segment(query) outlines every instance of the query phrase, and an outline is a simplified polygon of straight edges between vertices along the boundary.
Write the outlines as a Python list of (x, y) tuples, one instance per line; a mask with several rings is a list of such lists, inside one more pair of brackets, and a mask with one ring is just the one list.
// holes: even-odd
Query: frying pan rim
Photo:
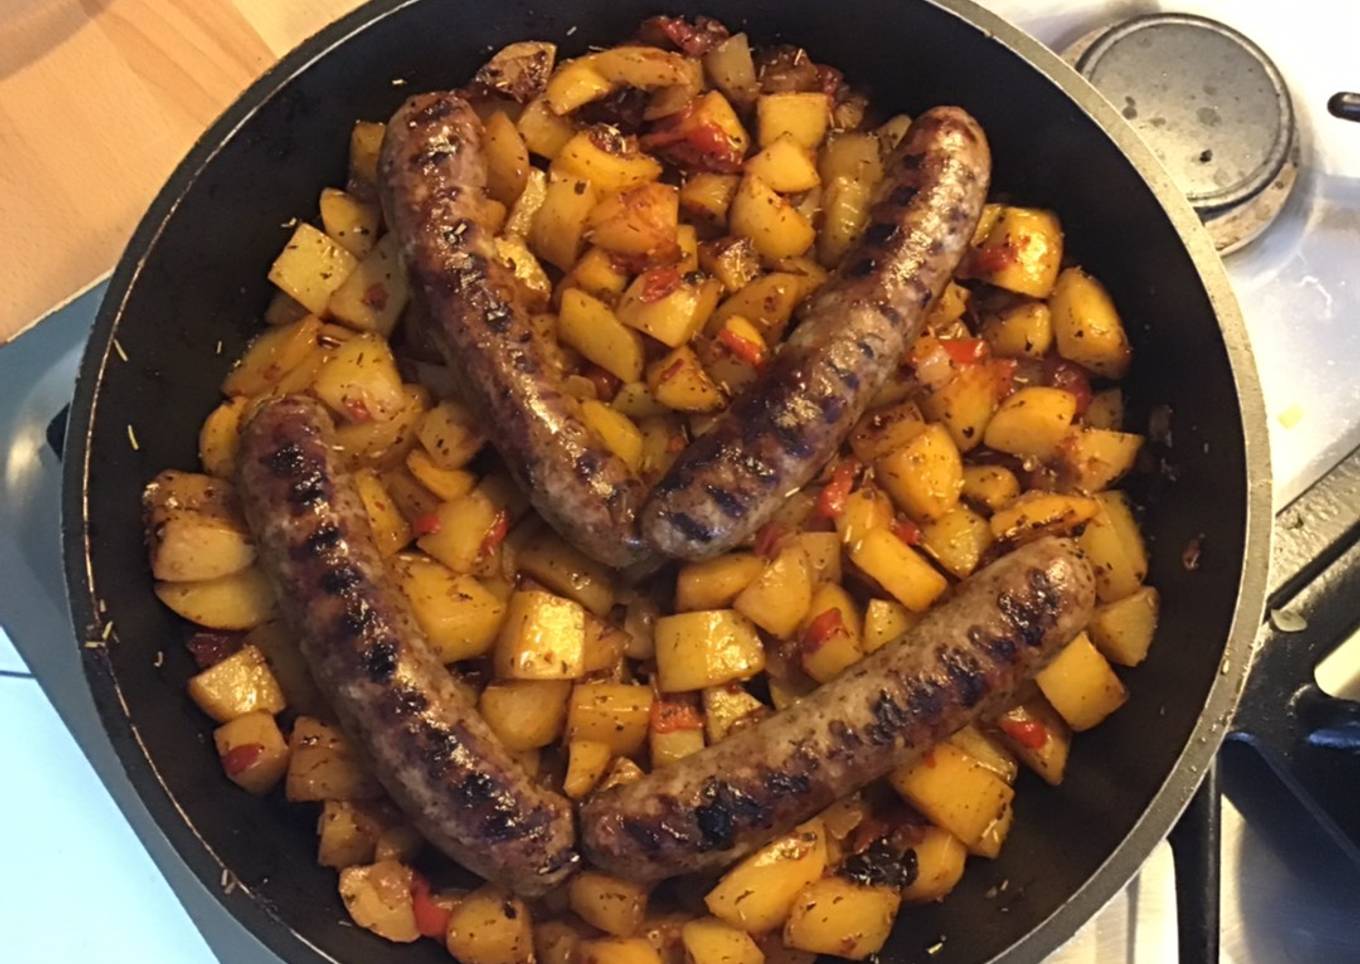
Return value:
[[(1051, 50), (972, 0), (914, 0), (942, 10), (1015, 54), (1072, 102), (1121, 152), (1158, 201), (1181, 241), (1216, 315), (1240, 408), (1246, 481), (1246, 515), (1236, 602), (1225, 640), (1222, 667), (1180, 755), (1141, 816), (1101, 865), (1053, 912), (992, 960), (1037, 962), (1069, 938), (1134, 876), (1156, 843), (1163, 839), (1193, 795), (1227, 728), (1220, 722), (1230, 716), (1247, 678), (1253, 640), (1264, 610), (1271, 523), (1271, 483), (1265, 411), (1248, 337), (1223, 267), (1197, 216), (1151, 153), (1105, 99)], [(381, 21), (425, 0), (371, 0), (301, 43), (250, 85), (197, 140), (149, 206), (119, 261), (90, 334), (73, 395), (63, 460), (62, 543), (69, 603), (76, 639), (97, 638), (100, 618), (88, 542), (88, 495), (92, 433), (103, 378), (113, 349), (113, 337), (144, 264), (170, 218), (223, 146), (266, 104), (315, 63)], [(256, 939), (290, 962), (309, 952), (318, 960), (335, 960), (274, 913), (265, 898), (240, 885), (227, 894), (219, 884), (227, 868), (181, 811), (140, 740), (104, 648), (80, 648), (85, 675), (105, 730), (129, 779), (157, 828), (207, 891)]]

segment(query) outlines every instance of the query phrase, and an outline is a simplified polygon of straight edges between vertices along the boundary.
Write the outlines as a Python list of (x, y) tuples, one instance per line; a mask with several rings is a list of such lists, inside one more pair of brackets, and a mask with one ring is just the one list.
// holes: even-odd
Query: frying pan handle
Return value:
[(1220, 822), (1221, 800), (1216, 766), (1211, 766), (1199, 789), (1169, 837), (1174, 859), (1179, 959), (1180, 964), (1219, 964), (1220, 867)]
[(1331, 97), (1328, 102), (1328, 109), (1332, 115), (1343, 120), (1360, 121), (1360, 93), (1352, 92), (1338, 92)]

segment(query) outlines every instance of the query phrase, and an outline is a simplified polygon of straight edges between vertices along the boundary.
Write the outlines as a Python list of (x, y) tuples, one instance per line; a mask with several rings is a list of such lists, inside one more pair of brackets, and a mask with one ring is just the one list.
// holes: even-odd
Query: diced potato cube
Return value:
[(565, 115), (592, 101), (600, 99), (611, 93), (615, 86), (595, 70), (587, 58), (580, 58), (560, 65), (547, 84), (543, 100), (555, 115)]
[(987, 520), (964, 506), (958, 505), (942, 516), (923, 525), (921, 545), (946, 571), (959, 578), (964, 578), (975, 570), (994, 538)]
[(705, 734), (709, 744), (717, 743), (726, 737), (736, 722), (764, 709), (764, 705), (739, 684), (733, 683), (705, 689), (702, 694), (705, 724)]
[(578, 945), (577, 960), (580, 964), (663, 964), (662, 959), (651, 943), (642, 938), (601, 938), (583, 941)]
[(552, 680), (576, 678), (583, 674), (585, 610), (575, 601), (537, 590), (519, 590), (511, 597), (506, 617), (495, 647), (495, 671), (500, 678)]
[(857, 423), (850, 437), (850, 445), (856, 456), (866, 463), (871, 463), (879, 458), (904, 448), (926, 429), (926, 423), (915, 402), (905, 401), (869, 410)]
[[(566, 294), (572, 289), (583, 291), (608, 305), (614, 304), (628, 285), (629, 277), (628, 272), (612, 255), (600, 248), (592, 247), (585, 252), (563, 279), (559, 286), (563, 310), (566, 310)], [(582, 305), (573, 306), (578, 322), (584, 317), (597, 319), (598, 315), (580, 311)], [(559, 337), (562, 337), (562, 325), (559, 318)]]
[(360, 200), (344, 191), (332, 188), (324, 188), (320, 194), (319, 209), (324, 229), (328, 235), (357, 258), (362, 258), (372, 249), (380, 219), (380, 212), (377, 205)]
[(384, 861), (366, 866), (352, 866), (341, 869), (339, 877), (339, 892), (351, 919), (360, 926), (390, 941), (406, 943), (414, 942), (421, 936), (416, 923), (411, 890), (413, 873), (411, 869), (395, 861)]
[(1044, 535), (1069, 533), (1098, 514), (1099, 505), (1095, 500), (1085, 497), (1064, 495), (1036, 490), (1031, 490), (1016, 498), (1005, 508), (996, 512), (989, 521), (991, 532), (998, 539), (1022, 544)]
[(478, 705), (478, 710), (504, 746), (512, 752), (535, 749), (549, 745), (561, 735), (565, 724), (568, 697), (573, 684), (565, 680), (513, 680), (492, 683), (482, 691)]
[(330, 296), (327, 309), (329, 315), (346, 326), (362, 332), (373, 332), (386, 338), (391, 335), (401, 314), (409, 300), (409, 279), (401, 261), (396, 234), (389, 233), (379, 240), (355, 267), (343, 283)]
[(1095, 392), (1083, 416), (1084, 423), (1090, 427), (1115, 431), (1119, 431), (1123, 424), (1124, 402), (1122, 392), (1118, 387)]
[(1123, 598), (1097, 608), (1089, 625), (1090, 636), (1102, 653), (1111, 661), (1124, 666), (1136, 666), (1145, 659), (1155, 634), (1159, 611), (1159, 596), (1156, 588), (1144, 587)]
[(963, 468), (959, 451), (946, 429), (937, 423), (927, 426), (903, 448), (882, 457), (876, 463), (879, 481), (900, 508), (915, 519), (924, 520), (938, 519), (957, 505), (961, 493)]
[(331, 295), (346, 279), (359, 262), (355, 256), (320, 230), (305, 222), (298, 224), (290, 240), (270, 268), (268, 279), (317, 316), (325, 312)]
[(238, 396), (230, 398), (218, 406), (204, 421), (199, 434), (199, 457), (204, 470), (207, 474), (224, 479), (235, 478), (239, 445), (239, 431), (242, 418), (251, 403), (250, 399)]
[(552, 296), (552, 284), (545, 269), (522, 238), (501, 236), (492, 239), (497, 260), (509, 270), (523, 299), (524, 306), (533, 312), (543, 312), (548, 306)]
[(504, 621), (506, 605), (473, 577), (457, 573), (427, 557), (413, 554), (400, 556), (391, 563), (399, 585), (409, 600), (416, 621), (442, 662), (449, 663), (478, 657), (489, 652)]
[(416, 539), (419, 548), (456, 572), (468, 573), (473, 571), (483, 553), (483, 545), (489, 533), (499, 524), (501, 510), (481, 491), (475, 489), (464, 497), (440, 504), (424, 528), (425, 534)]
[(658, 619), (655, 626), (655, 654), (659, 687), (664, 692), (681, 692), (700, 689), (754, 676), (764, 668), (765, 654), (759, 635), (746, 617), (733, 609), (686, 612)]
[(612, 763), (599, 785), (599, 790), (604, 791), (614, 787), (633, 783), (643, 778), (644, 774), (640, 767), (630, 759), (623, 757), (617, 757)]
[(677, 237), (679, 214), (679, 199), (676, 187), (656, 182), (648, 182), (604, 197), (591, 212), (587, 220), (587, 237), (590, 242), (605, 250), (627, 256), (659, 258), (674, 254), (678, 250)]
[(638, 332), (622, 324), (607, 305), (583, 291), (573, 288), (563, 291), (557, 324), (558, 336), (563, 343), (625, 382), (637, 382), (643, 377), (644, 349), (642, 339)]
[(699, 171), (688, 176), (681, 187), (679, 197), (681, 209), (690, 217), (717, 227), (724, 227), (727, 223), (729, 207), (737, 191), (740, 176)]
[(511, 207), (502, 230), (503, 235), (507, 238), (527, 239), (538, 211), (546, 199), (547, 191), (547, 176), (544, 171), (532, 167), (528, 169), (526, 181), (523, 188)]
[(726, 398), (710, 378), (692, 349), (685, 345), (673, 350), (649, 367), (647, 375), (648, 385), (657, 401), (668, 408), (678, 411), (700, 413), (717, 411), (723, 407)]
[[(971, 297), (971, 291), (951, 280), (932, 304), (925, 320), (927, 330), (938, 336), (944, 337), (946, 333), (957, 332), (962, 319), (968, 308)], [(958, 337), (967, 337), (965, 332)]]
[(385, 820), (371, 807), (347, 801), (324, 801), (317, 825), (318, 839), (318, 864), (336, 869), (373, 862), (376, 843), (386, 824)]
[(283, 376), (302, 363), (315, 349), (323, 326), (321, 320), (313, 315), (307, 315), (297, 321), (269, 329), (252, 340), (246, 350), (222, 384), (222, 392), (229, 396), (251, 396), (264, 393), (277, 383)]
[(353, 479), (364, 507), (377, 548), (382, 556), (391, 556), (410, 543), (413, 535), (409, 523), (397, 508), (377, 474), (371, 469), (363, 469), (354, 474)]
[(1094, 727), (1127, 701), (1127, 690), (1107, 661), (1094, 646), (1084, 631), (1070, 642), (1035, 678), (1040, 690), (1073, 730), (1079, 732)]
[(826, 184), (822, 196), (822, 229), (817, 241), (817, 255), (821, 263), (829, 267), (835, 267), (860, 237), (867, 226), (873, 195), (873, 186), (864, 181), (839, 176)]
[(225, 723), (255, 712), (280, 713), (286, 705), (283, 693), (274, 677), (262, 652), (254, 646), (243, 646), (239, 651), (191, 678), (188, 684), (188, 694), (204, 713), (219, 723)]
[(916, 614), (894, 601), (881, 599), (869, 599), (866, 608), (864, 622), (863, 645), (866, 653), (872, 653), (900, 637), (914, 625), (918, 618)]
[(270, 711), (257, 710), (235, 718), (214, 731), (214, 743), (228, 778), (252, 794), (263, 795), (273, 788), (284, 775), (288, 765), (288, 746)]
[(302, 716), (295, 721), (290, 739), (290, 755), (284, 793), (290, 802), (305, 802), (331, 800), (373, 800), (383, 795), (381, 789), (372, 776), (366, 772), (358, 756), (347, 739), (338, 729), (313, 718)]
[(375, 843), (374, 852), (375, 861), (393, 860), (408, 863), (416, 858), (425, 845), (425, 840), (414, 827), (404, 824), (396, 824), (384, 828)]
[[(477, 479), (472, 473), (463, 469), (448, 469), (438, 465), (424, 448), (413, 448), (407, 455), (404, 462), (405, 468), (411, 478), (438, 499), (429, 503), (424, 510), (414, 513), (415, 518), (432, 511), (438, 501), (450, 501), (466, 495), (475, 488)], [(383, 473), (383, 480), (393, 498), (406, 515), (409, 507), (395, 492), (391, 492), (390, 473)]]
[(718, 919), (709, 917), (687, 922), (681, 927), (681, 940), (688, 961), (694, 964), (764, 964), (765, 957), (757, 944), (746, 932)]
[(992, 449), (1025, 458), (1048, 459), (1056, 454), (1075, 417), (1077, 401), (1073, 394), (1061, 389), (1037, 386), (1020, 389), (1005, 400), (987, 425), (983, 441)]
[(1085, 492), (1096, 492), (1107, 488), (1117, 481), (1132, 468), (1143, 442), (1143, 436), (1110, 430), (1079, 426), (1060, 444), (1061, 478), (1071, 486)]
[(822, 92), (782, 92), (762, 95), (757, 102), (757, 126), (759, 143), (764, 147), (772, 144), (785, 135), (807, 150), (815, 150), (825, 137), (830, 121), (829, 98)]
[(619, 322), (646, 333), (674, 349), (686, 344), (704, 325), (714, 311), (722, 290), (721, 283), (714, 279), (700, 276), (682, 277), (674, 266), (664, 266), (644, 272), (638, 276), (621, 297), (616, 313)]
[(865, 132), (836, 131), (831, 134), (821, 148), (818, 164), (821, 179), (826, 183), (837, 177), (847, 177), (874, 185), (883, 177), (883, 164), (879, 141), (874, 134)]
[(587, 740), (605, 743), (613, 754), (625, 756), (637, 753), (646, 741), (654, 693), (649, 686), (609, 683), (581, 683), (574, 686), (569, 702), (567, 732), (567, 741)]
[(575, 135), (575, 128), (570, 119), (562, 117), (553, 111), (545, 97), (539, 97), (527, 104), (515, 124), (527, 148), (533, 153), (551, 160), (560, 152), (562, 147)]
[(382, 142), (386, 131), (386, 124), (379, 122), (357, 121), (351, 131), (349, 150), (349, 176), (352, 181), (358, 181), (372, 190), (377, 181), (377, 165)]
[(519, 549), (516, 558), (518, 568), (553, 591), (573, 599), (596, 615), (602, 617), (606, 616), (614, 605), (615, 595), (611, 575), (606, 568), (585, 556), (549, 530), (540, 531)]
[(581, 799), (590, 793), (603, 776), (613, 755), (611, 748), (607, 743), (595, 740), (573, 739), (568, 744), (568, 766), (563, 782), (563, 791), (570, 799), (577, 800)]
[(891, 501), (882, 490), (871, 484), (865, 484), (846, 497), (844, 510), (835, 520), (836, 529), (844, 546), (853, 553), (870, 530), (878, 528), (887, 529), (893, 525), (895, 516)]
[(1147, 574), (1148, 564), (1146, 550), (1127, 498), (1121, 491), (1107, 491), (1094, 496), (1100, 508), (1089, 521), (1080, 538), (1080, 544), (1095, 572), (1098, 600), (1107, 603), (1125, 597), (1137, 590)]
[(1013, 472), (1001, 466), (983, 465), (969, 465), (964, 467), (963, 476), (962, 499), (993, 512), (1006, 506), (1020, 494), (1020, 484)]
[(739, 593), (755, 580), (764, 567), (764, 560), (750, 552), (734, 552), (709, 560), (685, 564), (678, 572), (675, 596), (676, 611), (720, 609), (729, 606)]
[(776, 191), (783, 193), (798, 193), (816, 187), (820, 182), (817, 168), (809, 151), (795, 139), (791, 133), (786, 133), (775, 140), (758, 153), (746, 161), (745, 171), (759, 178)]
[(167, 470), (157, 475), (143, 493), (143, 510), (148, 532), (152, 573), (155, 578), (175, 582), (190, 582), (214, 579), (239, 572), (255, 562), (256, 552), (240, 512), (234, 488), (230, 482), (205, 475)]
[(931, 820), (957, 837), (967, 846), (977, 845), (988, 828), (1010, 804), (1014, 796), (1014, 790), (978, 762), (948, 742), (935, 746), (923, 760), (892, 772), (889, 782), (907, 801)]
[(177, 614), (190, 621), (210, 629), (233, 630), (250, 629), (268, 620), (274, 613), (276, 602), (273, 586), (256, 565), (213, 579), (183, 582), (156, 582), (154, 589), (158, 599)]
[(1009, 751), (995, 738), (985, 733), (972, 723), (955, 732), (949, 739), (949, 742), (987, 768), (1008, 784), (1013, 784), (1018, 774), (1018, 763), (1013, 754)]
[(351, 468), (366, 466), (384, 469), (399, 465), (416, 443), (416, 431), (420, 420), (430, 404), (428, 391), (420, 385), (402, 385), (400, 389), (399, 407), (391, 417), (385, 420), (373, 419), (349, 422), (342, 419), (336, 425), (335, 444), (346, 465)]
[(812, 601), (811, 567), (805, 549), (796, 542), (789, 542), (781, 548), (765, 566), (759, 576), (742, 591), (733, 602), (734, 609), (768, 632), (781, 638), (790, 638), (807, 613)]
[(407, 398), (390, 348), (385, 340), (372, 334), (360, 334), (334, 348), (329, 359), (317, 372), (312, 382), (311, 392), (335, 412), (350, 422), (365, 423), (372, 421), (385, 422), (394, 418), (407, 404)]
[(774, 259), (801, 255), (809, 249), (815, 240), (815, 231), (806, 218), (789, 202), (758, 177), (748, 173), (742, 180), (732, 201), (729, 213), (730, 228), (734, 235), (749, 238), (762, 256)]
[(472, 414), (461, 404), (451, 401), (442, 401), (423, 415), (417, 430), (418, 439), (433, 463), (440, 468), (451, 470), (461, 468), (475, 456), (485, 442), (485, 436), (479, 429)]
[[(802, 627), (800, 652), (802, 669), (817, 682), (826, 682), (864, 656), (862, 640), (862, 623), (856, 604), (844, 588), (835, 583), (821, 583), (816, 589)], [(828, 616), (833, 610), (836, 616)]]
[(1052, 345), (1053, 333), (1051, 313), (1047, 305), (1040, 301), (1020, 301), (1003, 309), (985, 319), (980, 333), (996, 356), (1017, 358), (1026, 357), (1042, 359)]
[(917, 612), (924, 612), (948, 587), (947, 580), (920, 555), (889, 530), (879, 528), (868, 531), (859, 544), (851, 548), (851, 558), (854, 563), (908, 609)]
[(969, 452), (983, 442), (986, 430), (998, 407), (996, 375), (990, 365), (970, 364), (962, 367), (954, 377), (936, 390), (928, 392), (921, 400), (921, 407), (927, 419), (942, 423), (961, 452)]
[(773, 272), (755, 279), (721, 303), (711, 316), (706, 331), (714, 335), (730, 317), (739, 316), (748, 320), (760, 330), (766, 344), (772, 344), (779, 341), (796, 306), (809, 289), (807, 276), (786, 272)]
[(1121, 378), (1127, 372), (1132, 356), (1127, 336), (1112, 300), (1100, 283), (1077, 267), (1065, 269), (1058, 277), (1049, 300), (1058, 352), (1063, 357), (1108, 378)]
[(761, 848), (727, 871), (714, 888), (705, 897), (705, 903), (710, 913), (731, 925), (752, 934), (759, 934), (778, 928), (789, 915), (800, 891), (806, 886), (821, 877), (827, 862), (826, 832), (820, 821), (814, 819)]
[(534, 964), (533, 927), (529, 909), (520, 899), (493, 885), (487, 884), (467, 896), (455, 906), (449, 918), (446, 939), (447, 950), (461, 964)]
[(739, 290), (758, 276), (761, 270), (760, 262), (750, 239), (727, 237), (703, 243), (699, 249), (699, 262), (702, 269), (712, 274), (722, 283), (725, 290), (730, 293)]
[(636, 472), (640, 469), (643, 455), (643, 437), (636, 425), (631, 419), (605, 404), (592, 399), (581, 401), (580, 411), (582, 420), (603, 442), (606, 448), (626, 464), (628, 468)]
[(497, 111), (487, 118), (484, 125), (483, 149), (486, 157), (487, 175), (487, 193), (494, 199), (508, 206), (514, 203), (523, 190), (528, 179), (529, 163), (528, 149), (515, 125), (503, 111)]
[(841, 877), (827, 877), (809, 884), (797, 896), (784, 927), (784, 944), (797, 949), (855, 960), (861, 960), (880, 951), (890, 934), (901, 900), (897, 892), (888, 887), (858, 885)]
[(591, 56), (589, 65), (603, 77), (615, 84), (649, 90), (675, 86), (695, 86), (699, 71), (698, 63), (680, 54), (668, 51), (653, 46), (622, 44)]
[(636, 933), (641, 925), (646, 912), (648, 893), (641, 885), (587, 869), (575, 875), (567, 885), (570, 909), (587, 923), (615, 937), (628, 937)]
[(544, 201), (537, 211), (529, 235), (529, 244), (536, 255), (564, 271), (568, 271), (576, 260), (581, 244), (587, 218), (597, 199), (597, 189), (590, 181), (581, 177), (553, 172), (550, 176)]
[(305, 660), (291, 631), (281, 620), (275, 620), (261, 624), (247, 633), (243, 641), (244, 645), (256, 647), (262, 652), (283, 695), (288, 709), (296, 715), (324, 715), (329, 713), (328, 705), (316, 685)]
[(1047, 298), (1054, 287), (1063, 253), (1063, 231), (1056, 215), (1047, 210), (1004, 206), (988, 233), (966, 262), (965, 273), (969, 276), (1016, 293), (1036, 298)]
[(941, 900), (954, 888), (962, 877), (967, 856), (967, 848), (947, 830), (931, 826), (924, 829), (924, 839), (913, 848), (916, 854), (917, 874), (915, 881), (901, 890), (903, 900), (912, 903), (923, 903)]
[(841, 541), (839, 535), (833, 531), (799, 532), (792, 538), (803, 547), (808, 556), (812, 580), (814, 584), (826, 582), (839, 583), (842, 578), (841, 553)]
[(622, 191), (659, 179), (662, 171), (660, 162), (648, 154), (630, 149), (627, 142), (615, 131), (605, 128), (592, 128), (579, 132), (565, 144), (554, 160), (551, 169), (553, 175), (566, 175), (590, 182), (599, 192), (606, 193)]
[(1051, 785), (1059, 785), (1063, 778), (1071, 741), (1071, 733), (1060, 715), (1040, 696), (1035, 696), (1004, 713), (998, 720), (998, 728), (1005, 742), (1018, 759)]

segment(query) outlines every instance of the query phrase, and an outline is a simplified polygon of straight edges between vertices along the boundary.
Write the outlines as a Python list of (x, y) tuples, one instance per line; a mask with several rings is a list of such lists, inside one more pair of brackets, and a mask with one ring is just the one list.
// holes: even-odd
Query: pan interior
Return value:
[[(237, 892), (231, 908), (289, 961), (335, 959), (401, 964), (449, 960), (435, 944), (392, 945), (345, 925), (332, 871), (315, 867), (314, 815), (306, 808), (255, 799), (224, 785), (211, 754), (211, 724), (186, 700), (184, 682), (194, 669), (181, 644), (186, 628), (154, 601), (138, 509), (141, 487), (161, 468), (195, 469), (198, 425), (218, 400), (217, 385), (250, 336), (270, 293), (265, 271), (288, 235), (290, 218), (313, 216), (320, 187), (343, 182), (348, 131), (355, 119), (385, 119), (409, 92), (459, 85), (496, 47), (524, 38), (555, 39), (567, 56), (620, 39), (655, 8), (635, 0), (591, 0), (537, 7), (515, 0), (480, 5), (418, 0), (376, 6), (394, 11), (319, 58), (265, 101), (196, 174), (183, 168), (167, 190), (179, 203), (144, 228), (115, 282), (91, 348), (108, 363), (93, 391), (85, 514), (94, 595), (105, 601), (123, 641), (109, 653), (110, 678), (93, 671), (92, 683), (136, 784), (181, 852), (203, 879), (215, 886), (220, 870), (202, 849), (208, 846), (259, 901)], [(999, 955), (1065, 904), (1117, 849), (1156, 796), (1195, 727), (1217, 673), (1237, 598), (1248, 503), (1242, 421), (1224, 340), (1194, 262), (1150, 189), (1118, 148), (1062, 89), (1001, 43), (948, 11), (923, 2), (864, 0), (852, 8), (807, 0), (670, 4), (668, 12), (707, 13), (762, 40), (797, 42), (868, 89), (883, 108), (916, 113), (932, 104), (958, 103), (979, 117), (992, 142), (997, 193), (1061, 213), (1069, 250), (1111, 290), (1135, 344), (1136, 366), (1128, 384), (1132, 426), (1143, 426), (1150, 406), (1165, 403), (1174, 413), (1176, 480), (1145, 487), (1152, 583), (1163, 593), (1162, 629), (1148, 663), (1124, 674), (1133, 698), (1109, 723), (1076, 739), (1065, 784), (1053, 789), (1026, 775), (1018, 788), (1015, 829), (998, 861), (973, 860), (960, 888), (942, 905), (905, 909), (884, 960), (924, 960), (924, 948), (948, 937), (932, 962), (978, 962)], [(1203, 535), (1202, 565), (1191, 574), (1182, 565), (1182, 549)], [(157, 776), (120, 722), (115, 687)], [(103, 354), (115, 333), (128, 362)]]

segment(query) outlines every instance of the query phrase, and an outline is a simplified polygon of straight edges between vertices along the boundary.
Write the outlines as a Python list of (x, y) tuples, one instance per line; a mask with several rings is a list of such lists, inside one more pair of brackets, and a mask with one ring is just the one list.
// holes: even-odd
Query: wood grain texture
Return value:
[(240, 91), (300, 41), (360, 4), (360, 0), (0, 0), (0, 207), (0, 331), (0, 345), (110, 269), (150, 200), (193, 142)]

